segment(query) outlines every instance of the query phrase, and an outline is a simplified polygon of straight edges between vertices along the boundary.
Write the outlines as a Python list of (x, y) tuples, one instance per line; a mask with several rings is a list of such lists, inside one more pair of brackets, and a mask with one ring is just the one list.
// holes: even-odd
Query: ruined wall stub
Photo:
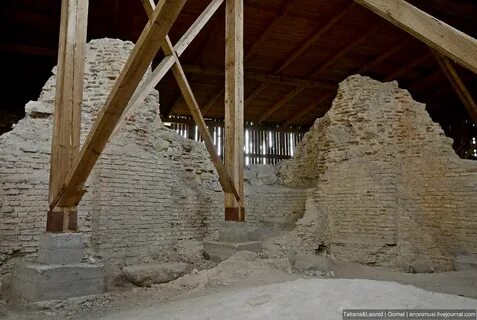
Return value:
[[(205, 237), (214, 237), (223, 219), (223, 194), (213, 165), (203, 144), (183, 138), (162, 124), (159, 115), (159, 101), (158, 92), (154, 90), (119, 132), (110, 141), (87, 182), (87, 191), (78, 208), (80, 231), (87, 235), (90, 254), (108, 265), (122, 265), (152, 260), (165, 254), (182, 241), (195, 240), (200, 241)], [(31, 259), (36, 257), (39, 235), (45, 231), (48, 206), (48, 182), (52, 127), (52, 116), (55, 93), (55, 77), (51, 76), (45, 85), (38, 100), (29, 102), (25, 107), (26, 115), (11, 131), (0, 136), (0, 284), (3, 275), (8, 274), (14, 258)], [(114, 84), (133, 47), (133, 43), (112, 39), (92, 40), (87, 46), (87, 54), (85, 68), (85, 91), (82, 109), (82, 143)], [(289, 220), (289, 212), (293, 219), (303, 214), (306, 196), (303, 190), (282, 188), (275, 185), (265, 185), (256, 190), (251, 185), (246, 197), (250, 230)]]
[(446, 137), (440, 126), (432, 121), (423, 104), (414, 101), (408, 92), (399, 88), (396, 82), (382, 83), (356, 74), (341, 83), (331, 109), (324, 117), (317, 120), (297, 150), (295, 158), (282, 163), (279, 174), (281, 180), (291, 184), (313, 186), (314, 190), (311, 195), (313, 205), (296, 231), (305, 242), (310, 251), (322, 241), (326, 242), (335, 256), (363, 263), (407, 268), (419, 260), (424, 260), (436, 270), (453, 269), (452, 256), (465, 253), (477, 253), (477, 163), (469, 160), (461, 160), (452, 149), (452, 140)]

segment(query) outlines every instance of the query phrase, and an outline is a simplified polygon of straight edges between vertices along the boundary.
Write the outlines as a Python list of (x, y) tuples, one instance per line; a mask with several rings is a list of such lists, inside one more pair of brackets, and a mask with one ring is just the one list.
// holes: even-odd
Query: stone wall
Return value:
[[(158, 114), (159, 105), (158, 92), (153, 92), (128, 122), (112, 139), (101, 156), (87, 182), (87, 191), (78, 208), (81, 231), (87, 234), (90, 254), (108, 264), (123, 265), (161, 257), (181, 241), (196, 240), (214, 236), (223, 217), (223, 194), (214, 168), (202, 143), (182, 138), (162, 124)], [(45, 230), (48, 199), (49, 162), (52, 130), (52, 116), (55, 93), (55, 75), (45, 85), (38, 100), (27, 104), (25, 117), (9, 132), (0, 136), (0, 275), (8, 273), (14, 258), (35, 259), (39, 234)], [(85, 92), (82, 110), (82, 142), (85, 137), (119, 74), (133, 46), (131, 42), (109, 39), (102, 39), (89, 42), (85, 70)], [(303, 214), (305, 197), (303, 192), (296, 188), (289, 194), (287, 188), (270, 185), (258, 192), (247, 187), (248, 220), (253, 228), (276, 219), (286, 219), (289, 210), (293, 220)]]
[(313, 186), (304, 219), (298, 225), (295, 235), (308, 250), (316, 250), (319, 244), (325, 243), (331, 253), (340, 258), (375, 265), (398, 267), (407, 270), (414, 265), (424, 263), (437, 270), (453, 269), (452, 257), (459, 254), (477, 253), (477, 162), (459, 159), (451, 147), (452, 140), (446, 137), (440, 127), (431, 120), (423, 104), (415, 102), (407, 91), (399, 88), (396, 82), (382, 83), (366, 77), (352, 76), (340, 84), (338, 94), (330, 111), (322, 118), (317, 120), (298, 148), (295, 158), (282, 164), (279, 173), (280, 180), (293, 185)]

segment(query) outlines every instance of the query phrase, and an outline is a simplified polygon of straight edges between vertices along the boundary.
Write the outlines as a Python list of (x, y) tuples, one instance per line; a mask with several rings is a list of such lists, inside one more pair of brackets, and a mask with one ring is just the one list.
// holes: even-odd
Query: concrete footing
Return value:
[(96, 265), (86, 264), (62, 265), (24, 264), (22, 265), (17, 265), (13, 287), (17, 295), (26, 300), (34, 302), (42, 301), (57, 300), (88, 295), (98, 294), (104, 292), (104, 284), (102, 268)]
[(18, 264), (14, 270), (13, 287), (13, 292), (22, 299), (33, 302), (56, 300), (89, 295), (99, 294), (104, 292), (104, 285), (103, 266), (95, 264), (82, 263), (84, 240), (82, 234), (76, 233), (62, 233), (58, 234), (46, 233), (41, 236), (38, 254), (38, 263), (26, 263)]
[(219, 228), (219, 234), (218, 241), (205, 241), (203, 245), (205, 251), (209, 256), (211, 260), (218, 262), (225, 260), (237, 252), (242, 251), (250, 251), (258, 253), (261, 252), (262, 248), (261, 243), (257, 241), (250, 241), (249, 230), (246, 222), (242, 222), (224, 221)]

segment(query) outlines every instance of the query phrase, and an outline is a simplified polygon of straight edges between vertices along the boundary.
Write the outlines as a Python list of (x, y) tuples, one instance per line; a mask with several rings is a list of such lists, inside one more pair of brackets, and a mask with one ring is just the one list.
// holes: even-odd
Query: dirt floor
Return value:
[[(477, 308), (477, 272), (473, 271), (426, 274), (413, 274), (391, 271), (378, 268), (349, 263), (335, 264), (333, 270), (335, 277), (311, 277), (293, 273), (287, 259), (261, 259), (250, 253), (243, 253), (229, 259), (209, 270), (195, 271), (168, 284), (156, 285), (149, 288), (128, 287), (119, 288), (102, 296), (83, 299), (73, 299), (55, 304), (30, 306), (20, 305), (0, 305), (0, 319), (33, 319), (37, 320), (50, 319), (92, 320), (127, 319), (224, 319), (225, 314), (227, 319), (312, 319), (313, 315), (320, 314), (320, 319), (340, 319), (342, 308), (362, 308), (366, 307), (381, 308)], [(379, 281), (360, 280), (356, 279), (367, 279)], [(451, 295), (437, 294), (446, 293)]]

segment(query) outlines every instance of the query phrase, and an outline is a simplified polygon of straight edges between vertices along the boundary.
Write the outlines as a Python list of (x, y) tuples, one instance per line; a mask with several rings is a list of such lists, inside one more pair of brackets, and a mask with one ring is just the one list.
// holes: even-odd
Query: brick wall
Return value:
[(370, 264), (407, 268), (417, 261), (425, 261), (436, 270), (447, 270), (453, 268), (452, 257), (465, 253), (477, 253), (477, 162), (459, 159), (451, 147), (452, 140), (446, 137), (439, 125), (432, 121), (425, 109), (425, 105), (415, 102), (407, 91), (399, 88), (396, 82), (382, 83), (366, 77), (352, 76), (340, 84), (338, 94), (330, 111), (322, 118), (317, 120), (299, 147), (295, 158), (282, 164), (279, 174), (281, 180), (294, 185), (314, 186), (314, 191), (310, 195), (314, 210), (310, 210), (309, 224), (301, 223), (295, 233), (308, 240), (307, 246), (317, 246), (323, 240), (335, 256), (345, 259)]
[[(95, 254), (112, 263), (130, 263), (153, 255), (184, 239), (201, 239), (207, 231), (206, 224), (208, 215), (217, 215), (222, 212), (222, 195), (215, 171), (202, 144), (182, 138), (163, 126), (158, 115), (158, 93), (154, 91), (127, 124), (112, 140), (101, 157), (87, 182), (87, 192), (79, 207), (80, 230), (90, 235), (90, 244)], [(13, 130), (0, 137), (0, 251), (2, 264), (12, 256), (24, 256), (31, 259), (35, 257), (39, 234), (45, 230), (48, 188), (50, 146), (52, 127), (52, 114), (55, 91), (55, 76), (47, 81), (38, 100), (26, 105), (27, 116), (17, 124)], [(114, 83), (132, 48), (133, 43), (109, 39), (91, 41), (88, 47), (85, 75), (85, 91), (82, 119), (82, 138), (83, 142), (91, 125)]]
[[(158, 93), (153, 92), (125, 126), (110, 141), (87, 182), (87, 191), (78, 208), (81, 232), (88, 234), (90, 253), (108, 264), (130, 264), (160, 256), (180, 241), (190, 239), (199, 240), (216, 235), (219, 222), (223, 220), (223, 194), (214, 168), (203, 144), (185, 139), (163, 126), (158, 115), (159, 102)], [(55, 77), (51, 76), (45, 85), (38, 100), (27, 104), (25, 117), (9, 132), (0, 136), (0, 277), (9, 272), (12, 257), (35, 259), (39, 234), (45, 230), (48, 205), (48, 186), (53, 107), (55, 92)], [(89, 42), (85, 70), (85, 92), (82, 110), (82, 137), (83, 141), (121, 70), (134, 44), (112, 39), (102, 39)], [(299, 188), (290, 193), (287, 188), (276, 186), (265, 186), (260, 192), (247, 188), (248, 218), (251, 226), (255, 227), (278, 217), (284, 220), (290, 210), (292, 218), (303, 213), (305, 198)], [(303, 201), (295, 204), (294, 199)]]

